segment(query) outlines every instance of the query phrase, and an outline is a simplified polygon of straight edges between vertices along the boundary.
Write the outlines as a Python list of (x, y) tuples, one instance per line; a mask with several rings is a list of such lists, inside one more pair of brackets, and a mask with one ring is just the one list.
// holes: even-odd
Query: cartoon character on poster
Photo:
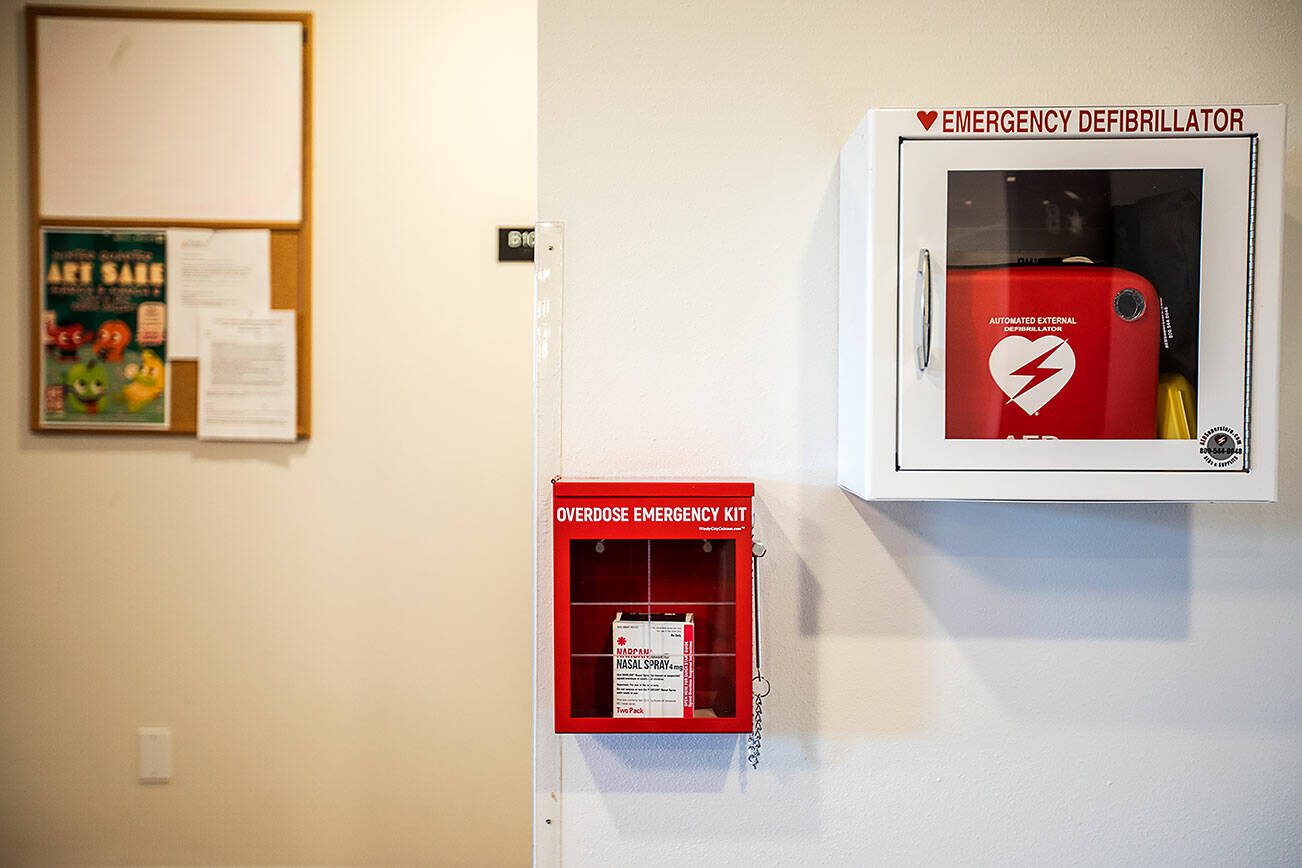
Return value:
[(51, 427), (167, 427), (169, 406), (167, 389), (165, 233), (151, 230), (48, 230), (42, 231), (42, 389), (42, 424)]

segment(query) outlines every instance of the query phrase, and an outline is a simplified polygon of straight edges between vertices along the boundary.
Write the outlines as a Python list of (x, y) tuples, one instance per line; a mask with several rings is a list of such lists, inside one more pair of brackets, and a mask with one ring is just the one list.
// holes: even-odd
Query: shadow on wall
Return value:
[(1059, 639), (1102, 638), (1184, 639), (1188, 636), (1191, 581), (1189, 506), (1182, 504), (1113, 504), (865, 503), (847, 494), (855, 509), (950, 636)]
[(744, 736), (732, 734), (603, 734), (574, 736), (599, 792), (705, 793), (722, 791), (734, 763), (745, 754)]
[(601, 793), (720, 793), (739, 751), (745, 760), (745, 739), (742, 735), (701, 733), (620, 734), (575, 735), (574, 739)]
[[(575, 735), (574, 739), (591, 782), (568, 787), (567, 800), (585, 791), (599, 798), (612, 823), (620, 830), (621, 837), (669, 840), (762, 838), (767, 839), (799, 838), (817, 834), (821, 828), (819, 800), (808, 798), (787, 802), (777, 823), (771, 818), (759, 827), (743, 816), (693, 809), (694, 802), (681, 800), (681, 796), (723, 792), (735, 773), (731, 767), (740, 765), (740, 789), (745, 792), (750, 768), (746, 764), (746, 736), (714, 734)], [(759, 778), (766, 794), (756, 798), (771, 799), (793, 767), (804, 768), (808, 764), (786, 755), (793, 747), (785, 740), (766, 745)], [(647, 807), (646, 796), (652, 793), (675, 801), (676, 807), (664, 810)], [(808, 781), (799, 786), (799, 792), (809, 793)], [(623, 794), (640, 798), (621, 798)]]

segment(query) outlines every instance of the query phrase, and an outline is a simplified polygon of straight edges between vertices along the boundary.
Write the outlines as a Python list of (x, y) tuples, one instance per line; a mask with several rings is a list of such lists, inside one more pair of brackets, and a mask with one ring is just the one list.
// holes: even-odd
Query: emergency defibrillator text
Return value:
[(941, 116), (941, 129), (944, 133), (975, 134), (1137, 133), (1222, 133), (1243, 131), (1244, 112), (1242, 108), (1207, 107), (1193, 108), (1162, 108), (1056, 109), (986, 109), (944, 110)]

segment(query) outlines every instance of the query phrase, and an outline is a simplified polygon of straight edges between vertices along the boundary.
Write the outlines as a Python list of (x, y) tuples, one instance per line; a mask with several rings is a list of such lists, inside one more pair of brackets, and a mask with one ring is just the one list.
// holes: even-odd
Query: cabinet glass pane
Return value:
[[(638, 628), (690, 623), (691, 649), (686, 666), (682, 643), (676, 653), (650, 640), (651, 652), (635, 666), (627, 666), (619, 691), (624, 706), (642, 709), (637, 715), (674, 717), (672, 703), (663, 700), (676, 690), (690, 694), (693, 717), (736, 717), (736, 542), (730, 539), (637, 539), (605, 540), (572, 540), (569, 545), (571, 717), (616, 717), (616, 665), (623, 652), (640, 643)], [(615, 625), (620, 620), (631, 623), (630, 633), (620, 634)], [(625, 635), (625, 643), (615, 644)]]
[(945, 295), (945, 438), (950, 439), (1188, 439), (1196, 436), (1203, 175), (1202, 169), (992, 170), (948, 171)]

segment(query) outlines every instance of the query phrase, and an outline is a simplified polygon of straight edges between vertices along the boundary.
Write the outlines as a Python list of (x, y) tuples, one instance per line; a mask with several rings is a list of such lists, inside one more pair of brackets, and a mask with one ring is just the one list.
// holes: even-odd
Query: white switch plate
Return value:
[(171, 730), (167, 727), (139, 727), (138, 732), (138, 779), (140, 783), (168, 783), (172, 775), (172, 751)]

